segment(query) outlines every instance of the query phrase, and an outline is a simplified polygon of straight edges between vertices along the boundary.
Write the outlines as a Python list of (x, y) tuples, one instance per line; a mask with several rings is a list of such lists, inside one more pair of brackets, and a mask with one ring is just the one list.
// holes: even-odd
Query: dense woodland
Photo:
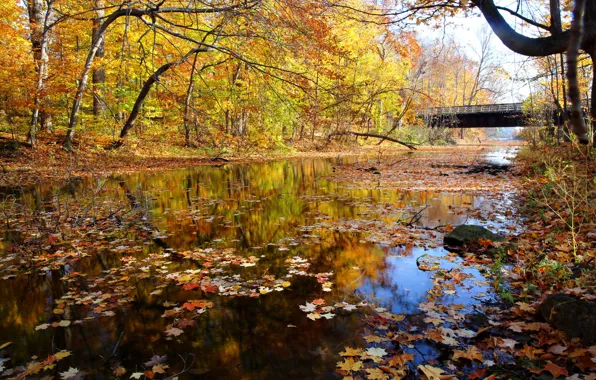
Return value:
[[(217, 146), (236, 141), (269, 148), (307, 138), (331, 138), (356, 133), (397, 136), (413, 143), (429, 142), (415, 113), (429, 107), (494, 103), (500, 100), (510, 75), (499, 67), (498, 58), (490, 48), (492, 35), (488, 30), (478, 37), (480, 48), (472, 54), (451, 35), (432, 41), (416, 32), (416, 23), (439, 28), (443, 15), (466, 14), (476, 8), (475, 2), (457, 1), (385, 5), (359, 0), (345, 2), (284, 0), (224, 1), (136, 1), (92, 0), (75, 2), (63, 0), (4, 1), (0, 8), (0, 22), (3, 38), (0, 46), (1, 128), (6, 133), (24, 138), (35, 147), (37, 135), (51, 133), (63, 139), (64, 149), (71, 150), (79, 135), (107, 136), (114, 146), (120, 146), (127, 137), (151, 137), (188, 146)], [(555, 54), (531, 62), (542, 73), (532, 79), (536, 94), (529, 101), (531, 109), (564, 105), (566, 64)], [(541, 5), (521, 4), (518, 16), (542, 35), (541, 23), (549, 23), (548, 11), (536, 21), (528, 20), (521, 11), (531, 12)], [(591, 60), (582, 57), (581, 96), (590, 90)], [(571, 4), (564, 4), (556, 15), (566, 28), (571, 20)]]

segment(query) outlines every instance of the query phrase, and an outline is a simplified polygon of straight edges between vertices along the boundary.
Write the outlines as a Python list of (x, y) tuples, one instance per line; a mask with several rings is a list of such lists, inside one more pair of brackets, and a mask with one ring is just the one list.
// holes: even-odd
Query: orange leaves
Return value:
[(201, 287), (198, 284), (194, 283), (190, 282), (192, 283), (188, 283), (184, 285), (183, 284), (183, 289), (186, 290), (195, 290)]
[(393, 367), (399, 367), (397, 368), (403, 367), (410, 361), (414, 360), (414, 355), (408, 353), (404, 353), (392, 357), (389, 359), (388, 364), (389, 365)]
[(528, 358), (531, 360), (538, 360), (540, 356), (537, 356), (544, 353), (544, 350), (535, 348), (526, 344), (527, 345), (524, 345), (523, 349), (519, 350), (516, 352), (516, 356), (523, 356)]
[(483, 358), (482, 354), (479, 349), (475, 346), (471, 346), (464, 350), (454, 350), (454, 354), (452, 360), (456, 361), (460, 359), (466, 359), (472, 361), (476, 360), (482, 363), (483, 359)]
[(538, 374), (540, 374), (545, 371), (549, 372), (554, 378), (556, 378), (562, 376), (567, 376), (569, 375), (567, 369), (566, 369), (555, 364), (550, 361), (548, 361), (544, 368), (540, 369), (530, 369), (531, 372)]
[(192, 311), (196, 309), (206, 309), (211, 308), (213, 307), (213, 303), (209, 301), (205, 300), (188, 300), (190, 301), (184, 303), (181, 307), (189, 311)]

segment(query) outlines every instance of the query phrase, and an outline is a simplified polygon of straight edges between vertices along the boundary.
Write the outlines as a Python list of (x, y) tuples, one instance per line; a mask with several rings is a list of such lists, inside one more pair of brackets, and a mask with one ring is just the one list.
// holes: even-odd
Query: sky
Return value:
[(484, 18), (478, 14), (477, 16), (471, 17), (456, 16), (447, 18), (445, 27), (437, 29), (432, 27), (419, 25), (416, 29), (419, 36), (424, 36), (430, 40), (443, 38), (445, 33), (454, 36), (454, 39), (467, 49), (467, 53), (469, 57), (474, 58), (478, 57), (476, 51), (480, 51), (480, 36), (487, 31), (492, 34), (491, 42), (491, 46), (496, 53), (497, 60), (508, 73), (512, 79), (507, 82), (507, 90), (503, 95), (500, 101), (504, 103), (523, 101), (528, 96), (530, 92), (527, 81), (525, 79), (534, 75), (535, 71), (527, 57), (514, 53), (505, 46), (491, 30)]

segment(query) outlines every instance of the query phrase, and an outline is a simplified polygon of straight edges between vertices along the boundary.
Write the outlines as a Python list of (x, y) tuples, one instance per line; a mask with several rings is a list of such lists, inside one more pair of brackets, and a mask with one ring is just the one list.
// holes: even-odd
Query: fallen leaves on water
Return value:
[(464, 350), (454, 350), (454, 354), (452, 360), (466, 359), (472, 361), (476, 360), (482, 362), (483, 360), (483, 356), (479, 349), (475, 346), (471, 346)]
[(553, 377), (556, 378), (562, 376), (567, 376), (569, 375), (567, 369), (564, 368), (557, 365), (550, 361), (548, 361), (546, 365), (541, 369), (530, 369), (531, 372), (538, 374), (540, 374), (545, 371), (550, 372)]
[(358, 360), (357, 361), (352, 358), (347, 358), (342, 362), (338, 362), (337, 367), (338, 367), (342, 370), (350, 372), (353, 371), (359, 371), (362, 367), (362, 362)]
[(453, 376), (451, 375), (443, 375), (444, 371), (442, 369), (428, 365), (419, 365), (417, 368), (421, 371), (428, 380), (445, 380), (453, 378)]
[(70, 367), (69, 370), (61, 373), (60, 374), (61, 379), (65, 380), (73, 378), (79, 374), (79, 369), (77, 368)]
[(361, 348), (345, 347), (345, 351), (341, 352), (340, 353), (341, 356), (350, 357), (359, 357), (364, 354), (364, 350)]

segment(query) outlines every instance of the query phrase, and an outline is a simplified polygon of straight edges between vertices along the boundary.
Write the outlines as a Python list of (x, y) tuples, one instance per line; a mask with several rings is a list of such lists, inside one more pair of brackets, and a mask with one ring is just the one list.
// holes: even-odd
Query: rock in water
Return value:
[(545, 320), (558, 329), (564, 332), (570, 337), (578, 337), (582, 339), (586, 345), (590, 346), (596, 344), (596, 302), (583, 300), (567, 294), (555, 294), (548, 297), (541, 305), (540, 311)]
[(455, 228), (448, 234), (444, 238), (444, 244), (447, 249), (455, 250), (459, 250), (467, 246), (479, 245), (479, 240), (482, 239), (489, 240), (495, 242), (507, 241), (504, 237), (496, 234), (483, 227), (474, 225), (460, 225)]

